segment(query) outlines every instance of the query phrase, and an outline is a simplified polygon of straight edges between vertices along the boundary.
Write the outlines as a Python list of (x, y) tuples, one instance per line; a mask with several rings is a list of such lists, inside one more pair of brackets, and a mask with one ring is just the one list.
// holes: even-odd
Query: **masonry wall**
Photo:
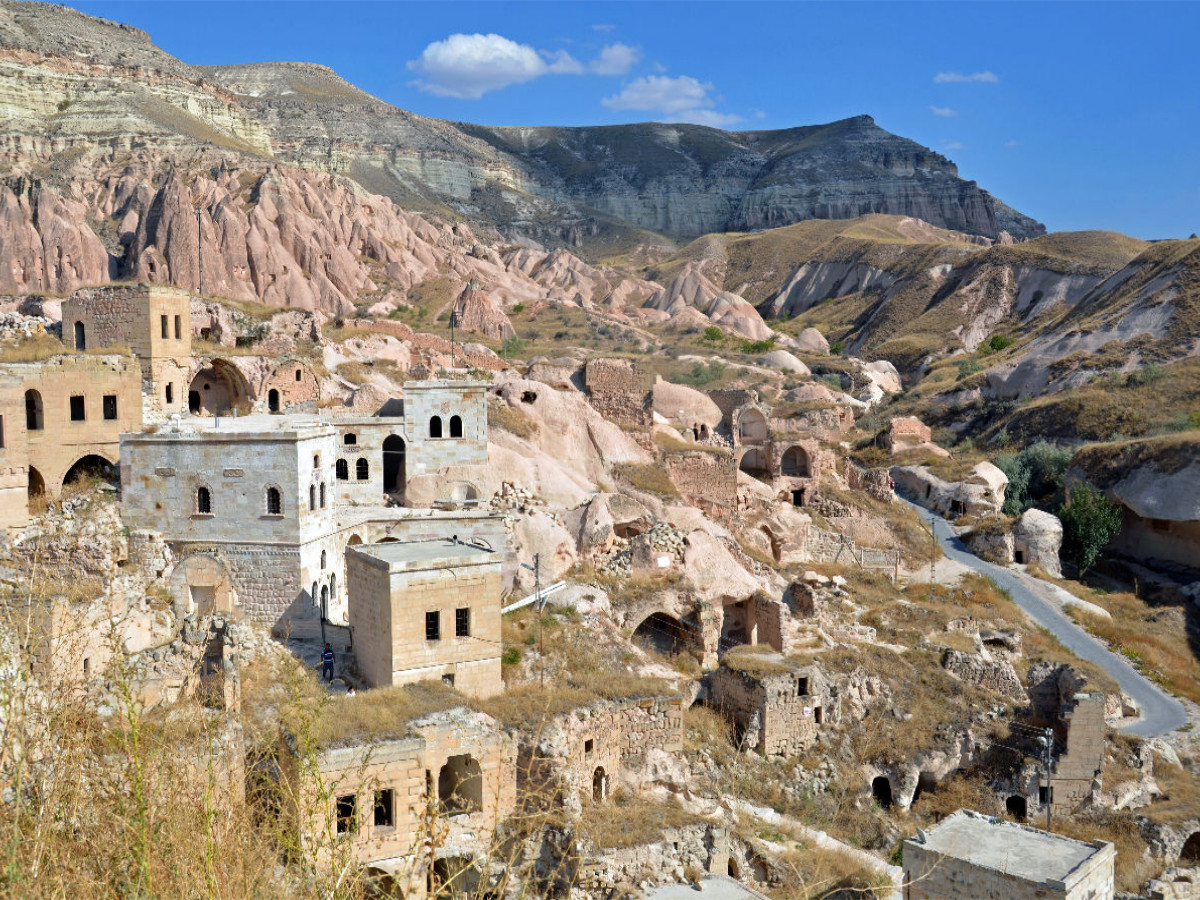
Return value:
[[(411, 381), (404, 384), (405, 395), (404, 402), (407, 477), (435, 472), (442, 467), (458, 465), (487, 465), (487, 428), (486, 385), (479, 382)], [(451, 438), (451, 420), (455, 415), (461, 419), (463, 430), (462, 438)], [(431, 437), (432, 420), (436, 416), (441, 420), (443, 438)]]
[(372, 560), (359, 553), (351, 551), (346, 553), (346, 571), (349, 619), (353, 637), (357, 665), (367, 685), (374, 687), (390, 685), (392, 681), (393, 666), (390, 574), (385, 567), (372, 564)]
[(732, 460), (723, 454), (699, 452), (691, 454), (673, 454), (666, 457), (665, 464), (672, 482), (688, 502), (700, 507), (710, 514), (719, 517), (730, 517), (736, 508), (737, 472)]
[(1107, 725), (1105, 719), (1106, 696), (1102, 693), (1095, 692), (1076, 697), (1074, 709), (1065, 716), (1066, 750), (1056, 761), (1050, 781), (1053, 791), (1053, 807), (1055, 811), (1065, 812), (1071, 811), (1090, 794), (1093, 781), (1102, 766), (1107, 744)]
[[(827, 712), (831, 712), (831, 699), (820, 672), (814, 667), (808, 667), (789, 673), (754, 675), (722, 665), (710, 677), (710, 688), (714, 704), (746, 732), (746, 739), (750, 746), (767, 756), (789, 756), (801, 752), (811, 745)], [(807, 682), (806, 688), (801, 692), (801, 680)]]
[[(337, 433), (335, 463), (339, 460), (345, 460), (346, 480), (335, 477), (335, 489), (338, 502), (359, 505), (383, 504), (385, 490), (383, 479), (384, 469), (383, 442), (394, 433), (403, 438), (402, 421), (376, 418), (349, 420), (333, 420)], [(368, 476), (364, 479), (359, 478), (359, 460), (364, 460)], [(352, 439), (353, 443), (345, 443), (348, 436)]]
[[(15, 443), (9, 467), (20, 467), (17, 457), (22, 438), (15, 432), (23, 432), (28, 467), (37, 471), (29, 477), (41, 480), (49, 493), (56, 497), (71, 466), (87, 455), (97, 455), (114, 465), (118, 460), (120, 434), (142, 428), (141, 371), (134, 359), (119, 356), (63, 355), (38, 363), (0, 364), (0, 401), (0, 407), (11, 410), (5, 420), (6, 432), (11, 432)], [(41, 401), (42, 429), (26, 429), (26, 391), (36, 391)], [(83, 421), (72, 420), (72, 397), (83, 398)], [(115, 403), (115, 417), (106, 418), (105, 397), (111, 397)]]
[(28, 498), (28, 472), (29, 456), (22, 383), (20, 379), (9, 375), (0, 374), (0, 529), (12, 530), (25, 527), (29, 521)]
[(585, 382), (591, 404), (606, 420), (629, 426), (647, 428), (653, 424), (653, 375), (643, 372), (632, 360), (614, 359), (596, 359), (588, 361), (585, 370)]
[(905, 900), (1014, 900), (1018, 898), (1046, 898), (1050, 900), (1110, 900), (1114, 896), (1113, 861), (1115, 854), (1111, 845), (1094, 856), (1066, 882), (1047, 881), (1037, 882), (978, 866), (966, 861), (937, 853), (912, 840), (903, 843), (904, 889)]

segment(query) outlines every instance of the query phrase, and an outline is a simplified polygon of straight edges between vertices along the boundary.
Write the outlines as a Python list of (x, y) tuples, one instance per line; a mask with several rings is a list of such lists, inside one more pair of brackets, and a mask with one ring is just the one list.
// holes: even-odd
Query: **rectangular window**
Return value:
[(814, 718), (815, 724), (820, 725), (823, 723), (823, 713), (822, 708), (818, 706), (814, 708)]
[(802, 697), (808, 694), (808, 677), (801, 677), (797, 679), (797, 695)]
[(592, 754), (594, 750), (594, 739), (585, 739), (584, 746), (584, 753), (588, 755)]
[(1170, 520), (1160, 519), (1151, 519), (1152, 530), (1157, 532), (1170, 533), (1172, 524)]
[(375, 790), (374, 799), (374, 826), (379, 827), (394, 827), (395, 823), (394, 810), (394, 789)]
[(4, 449), (5, 445), (4, 436), (4, 424), (3, 417), (4, 416), (0, 415), (0, 449)]
[(182, 340), (182, 325), (181, 316), (175, 314), (174, 319), (174, 336), (176, 340)]
[(103, 418), (106, 420), (115, 420), (118, 418), (117, 411), (117, 395), (103, 395)]
[(465, 637), (470, 635), (470, 612), (469, 608), (460, 608), (455, 610), (455, 633), (456, 637)]
[(70, 396), (70, 417), (71, 421), (85, 421), (85, 398), (81, 395)]
[(357, 829), (356, 812), (356, 795), (352, 794), (336, 797), (336, 829), (339, 834), (353, 833)]
[(425, 621), (426, 641), (435, 641), (440, 640), (440, 615), (438, 611), (426, 612)]
[(161, 338), (165, 340), (169, 338), (168, 321), (168, 316), (163, 314), (160, 318), (161, 334)]

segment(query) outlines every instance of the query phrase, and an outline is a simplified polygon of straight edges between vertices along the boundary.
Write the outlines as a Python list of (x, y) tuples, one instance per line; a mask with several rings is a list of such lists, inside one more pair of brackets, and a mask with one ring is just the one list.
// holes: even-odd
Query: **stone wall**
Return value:
[(726, 661), (710, 676), (709, 685), (713, 705), (732, 719), (746, 746), (768, 756), (790, 756), (801, 752), (811, 745), (827, 716), (835, 713), (832, 697), (822, 674), (816, 666), (792, 667), (790, 671), (752, 671), (736, 668)]
[(585, 383), (591, 404), (606, 420), (622, 425), (640, 428), (649, 428), (653, 423), (653, 376), (642, 371), (635, 361), (620, 359), (594, 359), (587, 362), (585, 370)]
[[(407, 477), (435, 472), (446, 466), (486, 465), (488, 440), (486, 395), (487, 385), (481, 382), (455, 381), (409, 381), (404, 384), (404, 425)], [(462, 437), (452, 437), (452, 426), (456, 417), (461, 423)], [(440, 423), (442, 437), (432, 437)]]
[(727, 455), (701, 452), (665, 456), (665, 465), (673, 483), (686, 500), (716, 518), (726, 520), (733, 516), (736, 509), (737, 471), (732, 461)]

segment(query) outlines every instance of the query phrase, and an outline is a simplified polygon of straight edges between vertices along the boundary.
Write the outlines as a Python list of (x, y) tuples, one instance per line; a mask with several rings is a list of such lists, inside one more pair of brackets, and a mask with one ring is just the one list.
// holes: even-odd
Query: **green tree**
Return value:
[(1043, 441), (1039, 441), (1017, 453), (1003, 453), (993, 461), (1008, 477), (1009, 483), (1006, 489), (1004, 511), (1008, 516), (1019, 516), (1032, 506), (1052, 513), (1063, 503), (1066, 474), (1074, 453), (1070, 448)]
[(1093, 565), (1104, 546), (1119, 532), (1122, 521), (1121, 507), (1088, 483), (1083, 483), (1073, 490), (1068, 501), (1060, 507), (1058, 514), (1063, 526), (1062, 556), (1077, 566), (1081, 574)]

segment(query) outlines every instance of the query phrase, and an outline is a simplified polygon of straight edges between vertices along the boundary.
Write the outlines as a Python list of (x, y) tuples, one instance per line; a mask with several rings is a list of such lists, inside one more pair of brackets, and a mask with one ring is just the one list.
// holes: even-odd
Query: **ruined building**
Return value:
[(781, 655), (769, 653), (732, 652), (725, 655), (720, 666), (710, 677), (711, 705), (726, 716), (733, 724), (739, 745), (755, 750), (766, 756), (793, 756), (809, 747), (826, 721), (836, 721), (836, 707), (821, 670), (813, 665), (797, 665)]

